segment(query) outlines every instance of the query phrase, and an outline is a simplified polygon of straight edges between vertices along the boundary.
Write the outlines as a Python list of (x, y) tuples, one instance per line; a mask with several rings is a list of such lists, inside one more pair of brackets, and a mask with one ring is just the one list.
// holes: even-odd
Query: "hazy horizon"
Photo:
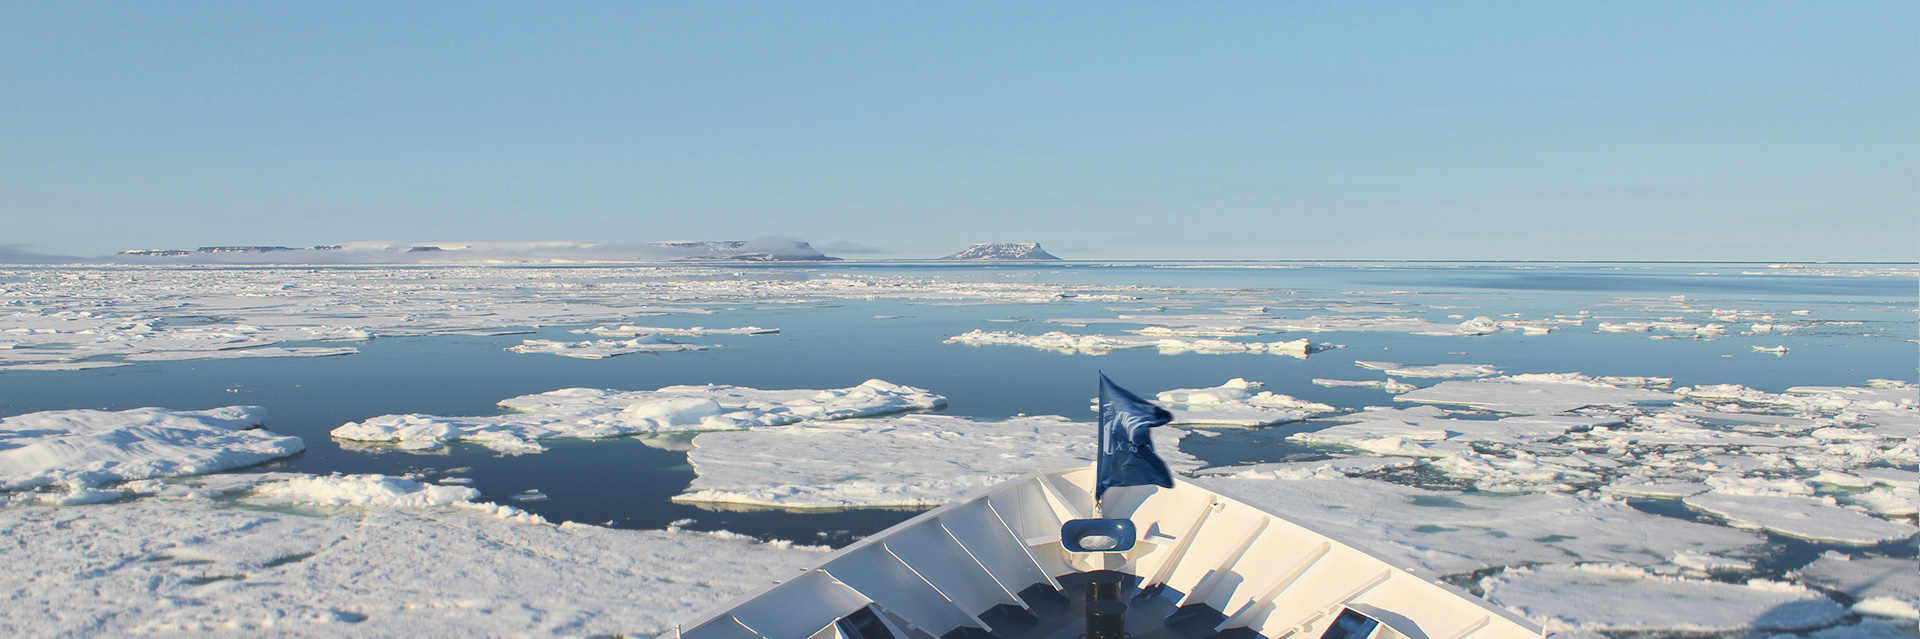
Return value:
[(1036, 242), (1074, 259), (1235, 259), (1905, 261), (1920, 250), (1920, 5), (1908, 2), (1486, 3), (1477, 4), (967, 5), (582, 3), (566, 5), (346, 3), (290, 6), (221, 1), (158, 5), (10, 2), (0, 38), (0, 244), (36, 254), (99, 256), (129, 249), (237, 245), (299, 246), (361, 239), (511, 241), (544, 238), (613, 243), (777, 237), (805, 240), (829, 255), (878, 259), (939, 257), (976, 242)]

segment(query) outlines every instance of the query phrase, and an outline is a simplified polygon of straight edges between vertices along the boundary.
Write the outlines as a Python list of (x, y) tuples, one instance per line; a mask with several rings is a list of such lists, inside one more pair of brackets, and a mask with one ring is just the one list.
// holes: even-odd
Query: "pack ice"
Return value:
[[(145, 636), (164, 638), (288, 636), (394, 637), (483, 636), (538, 637), (649, 636), (670, 630), (672, 624), (818, 559), (826, 549), (762, 542), (726, 533), (618, 530), (568, 523), (554, 525), (507, 507), (473, 501), (473, 489), (430, 485), (399, 477), (270, 474), (135, 481), (137, 498), (83, 507), (0, 506), (0, 534), (13, 549), (0, 555), (1, 630), (10, 637)], [(237, 508), (235, 502), (270, 506)]]
[(1102, 354), (1113, 350), (1139, 348), (1156, 348), (1163, 353), (1174, 354), (1189, 352), (1207, 354), (1236, 353), (1260, 353), (1284, 355), (1301, 358), (1332, 347), (1328, 345), (1315, 345), (1304, 339), (1275, 342), (1237, 342), (1219, 339), (1173, 337), (1150, 337), (1095, 335), (1078, 335), (1057, 331), (1031, 335), (1008, 331), (986, 331), (978, 329), (948, 338), (945, 343), (976, 345), (1014, 345), (1081, 354)]
[[(698, 476), (675, 501), (699, 503), (729, 503), (788, 508), (906, 507), (938, 505), (1022, 475), (1085, 464), (1095, 456), (1095, 425), (1056, 416), (1030, 416), (994, 421), (942, 415), (914, 415), (804, 423), (778, 428), (700, 434), (688, 456)], [(1162, 458), (1176, 471), (1198, 468), (1199, 460), (1178, 450), (1178, 441), (1187, 433), (1175, 427), (1154, 430), (1155, 446)]]
[(281, 435), (260, 429), (266, 410), (256, 406), (230, 406), (200, 411), (143, 408), (121, 411), (77, 410), (46, 411), (0, 419), (0, 489), (16, 490), (64, 484), (72, 488), (69, 500), (120, 496), (116, 490), (103, 494), (86, 493), (86, 487), (129, 480), (210, 473), (252, 465), (297, 453), (305, 449), (301, 438)]
[(729, 385), (671, 386), (652, 391), (629, 391), (571, 388), (501, 400), (499, 406), (515, 411), (506, 415), (482, 417), (450, 417), (419, 414), (385, 415), (343, 425), (330, 432), (337, 439), (371, 442), (393, 442), (404, 450), (436, 450), (449, 441), (472, 441), (503, 452), (537, 452), (543, 449), (536, 440), (558, 438), (602, 438), (677, 431), (722, 431), (781, 425), (807, 420), (841, 419), (944, 406), (946, 399), (924, 390), (873, 379), (854, 387), (823, 390), (763, 390)]

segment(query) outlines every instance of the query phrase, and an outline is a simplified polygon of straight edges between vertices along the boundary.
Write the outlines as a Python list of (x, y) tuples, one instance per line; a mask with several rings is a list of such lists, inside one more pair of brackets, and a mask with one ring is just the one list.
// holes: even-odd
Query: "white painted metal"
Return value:
[(1077, 468), (1031, 476), (934, 510), (840, 550), (801, 576), (759, 589), (683, 626), (660, 639), (846, 639), (833, 620), (872, 605), (902, 639), (936, 638), (962, 626), (983, 627), (980, 616), (999, 605), (1026, 606), (1017, 593), (1040, 582), (1057, 589), (1062, 575), (1105, 567), (1141, 576), (1143, 586), (1158, 584), (1181, 604), (1207, 604), (1227, 617), (1218, 629), (1247, 628), (1271, 639), (1314, 639), (1347, 607), (1383, 622), (1371, 639), (1541, 639), (1539, 626), (1464, 592), (1413, 573), (1331, 537), (1192, 482), (1176, 479), (1174, 488), (1126, 487), (1110, 489), (1100, 508), (1105, 516), (1131, 519), (1140, 533), (1139, 544), (1125, 553), (1069, 553), (1059, 544), (1060, 524), (1093, 514), (1092, 468)]

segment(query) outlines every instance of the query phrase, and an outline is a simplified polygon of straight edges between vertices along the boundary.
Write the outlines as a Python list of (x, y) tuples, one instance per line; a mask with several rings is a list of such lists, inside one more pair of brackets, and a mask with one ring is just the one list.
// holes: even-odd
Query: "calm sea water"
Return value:
[[(546, 453), (507, 457), (481, 447), (456, 445), (438, 456), (341, 445), (326, 434), (343, 423), (391, 413), (495, 414), (500, 399), (570, 387), (646, 390), (668, 385), (718, 383), (764, 388), (838, 388), (875, 378), (924, 388), (949, 397), (948, 414), (991, 419), (1023, 414), (1058, 414), (1088, 420), (1096, 370), (1145, 395), (1164, 389), (1214, 386), (1237, 376), (1266, 383), (1267, 389), (1347, 408), (1393, 404), (1391, 396), (1375, 389), (1319, 387), (1312, 378), (1380, 379), (1353, 361), (1491, 364), (1511, 373), (1551, 372), (1672, 377), (1675, 385), (1735, 383), (1773, 392), (1800, 385), (1858, 385), (1875, 378), (1915, 380), (1920, 359), (1916, 346), (1916, 279), (1783, 273), (1752, 265), (1651, 265), (1423, 264), (1305, 266), (1097, 264), (773, 265), (747, 268), (754, 276), (795, 279), (849, 273), (935, 278), (956, 281), (1158, 286), (1187, 291), (1138, 302), (1060, 301), (1043, 304), (940, 305), (881, 300), (800, 304), (716, 303), (714, 315), (646, 318), (660, 326), (758, 326), (782, 329), (780, 335), (689, 338), (723, 347), (705, 351), (586, 360), (505, 352), (525, 338), (583, 339), (556, 326), (528, 336), (383, 338), (359, 345), (361, 354), (343, 357), (167, 362), (72, 372), (0, 372), (0, 415), (73, 408), (124, 409), (145, 406), (196, 409), (235, 404), (266, 405), (270, 430), (304, 437), (308, 452), (262, 467), (269, 470), (471, 477), (486, 496), (559, 520), (653, 530), (689, 518), (694, 529), (725, 529), (764, 537), (842, 544), (912, 516), (912, 511), (878, 510), (797, 513), (771, 510), (713, 510), (669, 502), (694, 478), (684, 453), (627, 439), (549, 442)], [(1079, 328), (1043, 322), (1047, 318), (1115, 317), (1117, 308), (1191, 304), (1194, 313), (1220, 307), (1265, 305), (1290, 318), (1326, 313), (1325, 299), (1401, 302), (1391, 312), (1448, 323), (1447, 315), (1540, 317), (1590, 311), (1596, 316), (1648, 319), (1662, 315), (1621, 298), (1671, 299), (1675, 295), (1697, 307), (1766, 311), (1784, 320), (1826, 321), (1788, 334), (1737, 335), (1702, 341), (1594, 332), (1593, 323), (1538, 336), (1511, 332), (1472, 338), (1384, 333), (1301, 333), (1261, 336), (1262, 341), (1302, 337), (1346, 346), (1300, 359), (1272, 355), (1164, 354), (1145, 348), (1089, 357), (1016, 347), (973, 347), (941, 343), (970, 329), (1117, 333), (1125, 324)], [(1285, 435), (1321, 426), (1313, 422), (1186, 439), (1187, 451), (1218, 465), (1270, 461), (1312, 452), (1286, 443)], [(1790, 347), (1783, 358), (1750, 350), (1755, 345)], [(510, 497), (533, 489), (546, 500), (518, 502)]]

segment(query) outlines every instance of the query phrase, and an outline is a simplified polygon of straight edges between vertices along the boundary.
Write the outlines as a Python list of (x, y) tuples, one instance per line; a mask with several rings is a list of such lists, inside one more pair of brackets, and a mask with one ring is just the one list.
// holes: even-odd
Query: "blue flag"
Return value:
[(1095, 497), (1097, 502), (1109, 486), (1154, 485), (1171, 488), (1172, 482), (1168, 468), (1155, 452), (1150, 437), (1150, 428), (1170, 423), (1172, 416), (1167, 411), (1112, 383), (1105, 375), (1100, 374), (1099, 421), (1100, 445), (1096, 467)]

